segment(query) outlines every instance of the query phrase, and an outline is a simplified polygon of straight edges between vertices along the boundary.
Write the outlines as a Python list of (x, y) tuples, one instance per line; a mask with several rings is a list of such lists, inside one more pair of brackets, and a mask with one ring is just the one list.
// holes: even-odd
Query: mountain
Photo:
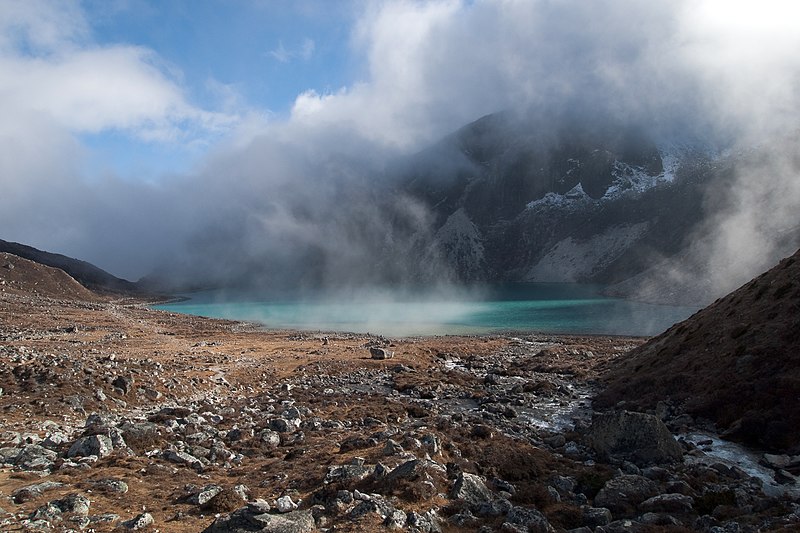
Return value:
[[(716, 229), (707, 222), (737, 202), (735, 196), (740, 169), (773, 155), (765, 151), (721, 155), (709, 143), (667, 141), (651, 138), (646, 128), (605, 117), (557, 117), (547, 120), (501, 112), (478, 119), (407, 161), (400, 171), (398, 190), (418, 200), (433, 213), (434, 225), (427, 247), (439, 250), (446, 264), (462, 281), (582, 282), (606, 284), (615, 295), (653, 301), (703, 305), (732, 288), (800, 245), (800, 226), (774, 236), (776, 251), (763, 255), (766, 262), (752, 265), (727, 285), (706, 280), (716, 274), (708, 269), (705, 246), (711, 250)], [(675, 271), (691, 266), (681, 285), (676, 282)], [(764, 171), (764, 190), (775, 176)]]
[(8, 253), (0, 252), (0, 292), (5, 293), (40, 296), (65, 300), (93, 301), (98, 300), (98, 296), (79, 283), (61, 269), (51, 267)]
[[(785, 170), (764, 161), (783, 161), (767, 150), (723, 153), (714, 143), (684, 136), (653, 136), (647, 126), (576, 109), (570, 115), (546, 116), (507, 112), (490, 114), (453, 132), (422, 151), (370, 169), (362, 159), (334, 158), (324, 164), (316, 187), (298, 179), (233, 215), (215, 219), (213, 212), (194, 229), (195, 233), (142, 282), (162, 290), (225, 287), (264, 290), (430, 285), (439, 283), (570, 282), (602, 284), (611, 295), (656, 302), (702, 306), (737, 286), (800, 245), (800, 225), (775, 226), (774, 220), (794, 220), (791, 209), (772, 214), (772, 206), (797, 194), (783, 194)], [(751, 206), (746, 219), (730, 222), (719, 215)], [(735, 226), (759, 228), (745, 240), (727, 230)], [(751, 259), (743, 266), (729, 259), (732, 254)], [(785, 153), (796, 153), (796, 143), (788, 143)], [(743, 168), (753, 177), (743, 181)], [(730, 245), (717, 256), (721, 244)], [(714, 224), (725, 227), (725, 235)]]
[(92, 290), (102, 292), (135, 293), (140, 292), (136, 284), (126, 280), (118, 278), (103, 270), (87, 262), (58, 254), (47, 252), (25, 245), (0, 239), (0, 251), (21, 257), (37, 263), (62, 270), (81, 284)]
[(623, 399), (630, 409), (654, 409), (660, 401), (667, 401), (693, 415), (711, 419), (725, 436), (762, 448), (800, 453), (800, 250), (767, 272), (619, 359), (608, 372), (605, 380), (607, 387), (594, 403), (599, 406), (613, 406)]
[(435, 234), (435, 246), (441, 248), (461, 279), (499, 281), (598, 282), (618, 281), (642, 270), (651, 250), (676, 252), (688, 227), (699, 219), (701, 196), (694, 176), (675, 176), (681, 169), (677, 158), (660, 150), (641, 128), (606, 122), (601, 125), (560, 120), (551, 128), (504, 113), (488, 116), (472, 123), (418, 156), (411, 166), (402, 189), (426, 204), (435, 214), (440, 225)]

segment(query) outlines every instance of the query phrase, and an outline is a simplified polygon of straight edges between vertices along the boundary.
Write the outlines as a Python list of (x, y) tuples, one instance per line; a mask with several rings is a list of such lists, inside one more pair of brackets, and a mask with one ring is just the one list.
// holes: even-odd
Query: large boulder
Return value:
[(637, 464), (658, 464), (679, 462), (682, 458), (683, 451), (663, 422), (655, 416), (643, 413), (624, 411), (595, 416), (590, 427), (587, 440), (593, 449), (603, 458), (614, 456), (629, 460)]
[(265, 512), (256, 505), (248, 505), (226, 516), (217, 518), (212, 524), (205, 529), (202, 533), (250, 533), (254, 532), (265, 533), (307, 533), (315, 530), (315, 523), (311, 510), (295, 511), (283, 514), (270, 514)]

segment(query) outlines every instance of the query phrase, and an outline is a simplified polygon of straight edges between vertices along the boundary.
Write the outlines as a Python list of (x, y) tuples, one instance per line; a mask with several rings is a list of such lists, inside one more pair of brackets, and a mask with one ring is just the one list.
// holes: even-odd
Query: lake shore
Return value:
[[(3, 528), (52, 527), (58, 530), (86, 527), (101, 531), (133, 529), (139, 519), (158, 531), (278, 531), (266, 523), (292, 519), (316, 531), (384, 531), (393, 524), (411, 531), (475, 531), (520, 522), (533, 532), (535, 522), (560, 530), (607, 527), (621, 520), (668, 520), (692, 526), (703, 514), (746, 524), (788, 514), (784, 496), (766, 496), (736, 473), (713, 471), (715, 486), (742, 490), (763, 507), (748, 517), (713, 515), (703, 488), (716, 460), (691, 441), (682, 441), (680, 453), (699, 458), (694, 465), (670, 462), (660, 466), (596, 452), (586, 439), (594, 414), (590, 404), (599, 378), (609, 364), (646, 339), (642, 338), (538, 334), (390, 338), (353, 334), (266, 331), (251, 324), (154, 311), (135, 300), (61, 301), (26, 293), (0, 294), (1, 445), (0, 524)], [(646, 486), (642, 495), (611, 496), (605, 485), (631, 478)], [(677, 480), (686, 494), (674, 511), (663, 500), (643, 501), (674, 493)], [(665, 421), (674, 432), (698, 425), (677, 415)]]

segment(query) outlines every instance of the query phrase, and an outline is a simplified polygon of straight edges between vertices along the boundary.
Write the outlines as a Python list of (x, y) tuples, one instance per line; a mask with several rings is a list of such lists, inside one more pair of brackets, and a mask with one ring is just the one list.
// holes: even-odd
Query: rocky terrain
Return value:
[[(530, 531), (535, 532), (702, 531), (715, 533), (800, 530), (800, 509), (794, 477), (799, 458), (731, 448), (714, 434), (712, 425), (662, 402), (645, 414), (615, 408), (596, 413), (591, 404), (604, 372), (645, 339), (613, 337), (526, 336), (448, 337), (393, 339), (359, 335), (265, 331), (252, 325), (152, 311), (137, 300), (70, 292), (71, 278), (11, 256), (2, 256), (0, 270), (0, 350), (0, 530), (9, 531), (301, 532), (306, 531)], [(47, 290), (29, 291), (31, 285), (50, 275)]]

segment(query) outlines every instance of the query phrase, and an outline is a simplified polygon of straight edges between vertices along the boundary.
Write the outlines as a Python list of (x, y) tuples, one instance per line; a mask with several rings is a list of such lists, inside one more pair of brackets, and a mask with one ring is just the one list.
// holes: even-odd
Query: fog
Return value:
[[(351, 34), (352, 52), (363, 64), (361, 76), (346, 86), (327, 91), (311, 87), (299, 94), (286, 117), (246, 103), (210, 109), (191, 103), (173, 70), (162, 67), (157, 52), (128, 44), (101, 45), (93, 41), (90, 25), (78, 2), (6, 2), (0, 9), (0, 112), (0, 237), (85, 259), (119, 276), (135, 279), (166, 267), (189, 284), (358, 285), (382, 282), (448, 282), (452, 276), (439, 251), (425, 246), (432, 215), (416, 201), (392, 188), (392, 166), (467, 123), (489, 113), (508, 109), (535, 118), (583, 110), (643, 125), (658, 142), (697, 144), (728, 157), (758, 149), (768, 154), (736, 167), (724, 191), (708, 190), (709, 221), (693, 236), (691, 259), (667, 266), (670, 278), (711, 276), (717, 293), (771, 265), (791, 246), (784, 237), (799, 225), (800, 197), (797, 133), (800, 116), (800, 13), (793, 2), (579, 0), (545, 1), (358, 2)], [(93, 152), (85, 136), (110, 131), (144, 142), (185, 144), (198, 154), (193, 169), (139, 180), (92, 168)]]

